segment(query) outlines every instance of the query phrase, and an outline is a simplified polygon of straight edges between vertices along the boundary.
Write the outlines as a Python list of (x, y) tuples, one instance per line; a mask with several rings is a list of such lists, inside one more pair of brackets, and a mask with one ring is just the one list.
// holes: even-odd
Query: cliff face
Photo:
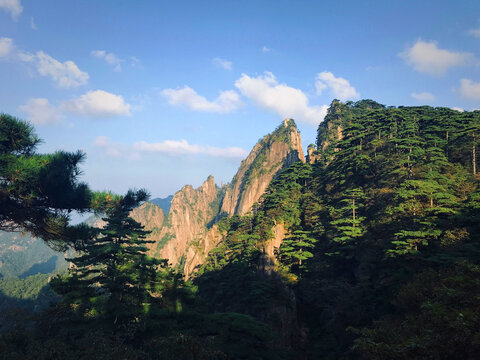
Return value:
[(188, 248), (185, 255), (185, 263), (183, 268), (185, 277), (188, 278), (195, 272), (197, 267), (203, 264), (209, 252), (213, 249), (220, 243), (222, 239), (222, 235), (217, 226), (218, 225), (213, 225), (213, 227), (197, 235), (197, 239), (192, 242)]
[(130, 214), (131, 217), (145, 226), (145, 230), (149, 230), (151, 231), (157, 228), (161, 228), (163, 225), (165, 216), (163, 210), (158, 206), (150, 202), (146, 202), (139, 207), (134, 209)]
[(161, 250), (158, 252), (158, 256), (168, 259), (173, 266), (177, 266), (186, 255), (187, 249), (193, 241), (204, 235), (207, 231), (208, 224), (212, 222), (218, 213), (218, 204), (219, 190), (214, 181), (213, 175), (209, 177), (199, 188), (195, 189), (189, 185), (185, 186), (178, 192), (173, 197), (167, 223), (163, 228), (162, 235), (162, 239), (168, 239)]
[(289, 119), (285, 119), (283, 123), (272, 134), (268, 134), (256, 144), (246, 159), (242, 161), (240, 167), (231, 184), (227, 187), (221, 208), (220, 213), (230, 216), (237, 215), (242, 215), (249, 211), (254, 203), (260, 198), (273, 178), (283, 167), (287, 167), (297, 161), (305, 161), (301, 141), (301, 137), (293, 120)]
[(281, 125), (272, 133), (265, 136), (257, 143), (248, 156), (241, 164), (237, 173), (230, 184), (220, 189), (216, 185), (211, 175), (199, 188), (195, 189), (189, 185), (185, 186), (175, 194), (171, 202), (170, 210), (166, 219), (162, 210), (156, 205), (148, 203), (134, 210), (132, 216), (152, 232), (148, 238), (155, 241), (150, 247), (150, 254), (156, 257), (165, 258), (174, 266), (181, 267), (187, 277), (194, 272), (196, 267), (202, 264), (208, 253), (223, 239), (215, 223), (220, 217), (246, 214), (259, 199), (275, 176), (282, 168), (287, 167), (297, 161), (305, 161), (301, 141), (301, 137), (293, 120), (285, 119)]

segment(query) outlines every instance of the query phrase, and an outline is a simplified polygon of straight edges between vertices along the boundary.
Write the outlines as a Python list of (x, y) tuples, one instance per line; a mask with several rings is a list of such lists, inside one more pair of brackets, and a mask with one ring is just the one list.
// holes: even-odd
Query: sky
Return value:
[(106, 0), (100, 1), (0, 0), (0, 111), (30, 121), (43, 142), (37, 151), (45, 153), (61, 150), (86, 152), (82, 178), (95, 190), (110, 190), (121, 194), (132, 188), (147, 188), (153, 197), (166, 197), (188, 184), (198, 187), (211, 173), (219, 185), (230, 181), (244, 158), (259, 139), (271, 132), (287, 117), (294, 118), (301, 133), (304, 147), (315, 142), (317, 128), (333, 99), (357, 101), (368, 98), (387, 105), (425, 105), (450, 107), (459, 111), (480, 109), (480, 4), (479, 0), (371, 1), (247, 1), (146, 1)]

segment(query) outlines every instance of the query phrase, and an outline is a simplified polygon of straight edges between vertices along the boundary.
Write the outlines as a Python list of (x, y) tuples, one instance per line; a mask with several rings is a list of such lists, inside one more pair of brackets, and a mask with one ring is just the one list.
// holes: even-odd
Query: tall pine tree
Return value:
[(152, 302), (156, 301), (153, 294), (159, 290), (161, 276), (157, 270), (166, 266), (166, 260), (160, 260), (151, 258), (146, 255), (147, 248), (146, 244), (153, 241), (144, 240), (147, 234), (142, 225), (129, 217), (130, 211), (148, 198), (148, 194), (143, 190), (130, 191), (123, 197), (119, 199), (117, 205), (110, 210), (107, 217), (103, 219), (107, 224), (99, 231), (96, 239), (85, 244), (82, 254), (70, 260), (74, 265), (70, 271), (70, 276), (66, 279), (57, 278), (52, 287), (59, 293), (66, 295), (66, 301), (76, 306), (83, 315), (95, 316), (105, 319), (116, 328), (129, 323), (138, 323)]

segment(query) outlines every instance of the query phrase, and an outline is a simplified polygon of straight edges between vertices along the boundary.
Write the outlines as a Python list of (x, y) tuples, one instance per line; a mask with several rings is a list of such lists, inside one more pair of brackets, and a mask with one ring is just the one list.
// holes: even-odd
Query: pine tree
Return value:
[(316, 239), (311, 236), (311, 231), (295, 230), (292, 234), (284, 239), (278, 251), (277, 256), (280, 262), (292, 271), (298, 274), (305, 269), (305, 261), (313, 257), (313, 253), (311, 252), (315, 245)]
[(349, 258), (353, 258), (353, 252), (360, 238), (364, 235), (365, 229), (363, 225), (364, 217), (360, 215), (358, 210), (364, 206), (365, 194), (361, 188), (355, 188), (346, 190), (337, 205), (333, 210), (333, 216), (334, 220), (330, 222), (333, 230), (333, 236), (332, 241), (335, 245), (336, 253)]
[(0, 230), (7, 231), (27, 231), (61, 249), (65, 249), (68, 243), (73, 243), (78, 239), (86, 239), (89, 235), (88, 228), (84, 226), (69, 226), (69, 213), (73, 210), (85, 212), (90, 210), (92, 193), (86, 184), (78, 181), (80, 173), (79, 164), (85, 159), (85, 154), (79, 151), (72, 153), (58, 151), (52, 154), (39, 154), (35, 152), (36, 147), (41, 141), (36, 135), (32, 126), (26, 122), (5, 114), (0, 115)]
[(129, 217), (130, 211), (148, 198), (147, 193), (143, 190), (129, 192), (119, 200), (117, 206), (110, 210), (107, 217), (103, 219), (106, 223), (105, 227), (98, 230), (98, 234), (95, 240), (86, 243), (81, 255), (69, 260), (75, 265), (70, 271), (70, 276), (66, 279), (57, 278), (53, 284), (54, 288), (58, 293), (66, 295), (66, 301), (77, 305), (84, 314), (95, 315), (105, 319), (116, 327), (138, 321), (151, 303), (155, 301), (152, 294), (159, 290), (159, 277), (158, 270), (166, 266), (166, 261), (151, 258), (146, 255), (146, 244), (153, 241), (144, 240), (147, 234), (142, 225)]

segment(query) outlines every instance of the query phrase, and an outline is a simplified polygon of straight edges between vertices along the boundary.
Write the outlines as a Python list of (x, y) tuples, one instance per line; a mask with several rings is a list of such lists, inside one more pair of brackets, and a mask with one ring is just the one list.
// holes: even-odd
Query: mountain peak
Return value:
[(225, 193), (221, 208), (221, 212), (231, 216), (236, 214), (241, 215), (249, 211), (254, 203), (260, 198), (273, 178), (281, 169), (289, 166), (297, 161), (305, 161), (300, 134), (293, 119), (287, 118), (270, 134), (265, 135), (254, 147), (248, 156), (242, 162), (237, 173)]
[(294, 120), (290, 118), (287, 118), (283, 120), (283, 126), (286, 128), (293, 125), (294, 126), (296, 127), (295, 121)]
[(195, 189), (191, 185), (187, 185), (177, 192), (169, 202), (169, 209), (167, 218), (160, 216), (161, 209), (149, 208), (142, 208), (141, 211), (151, 210), (147, 215), (157, 215), (156, 228), (151, 237), (156, 240), (156, 244), (151, 246), (150, 253), (155, 256), (168, 259), (171, 264), (175, 266), (184, 262), (184, 271), (187, 276), (194, 270), (195, 266), (203, 262), (207, 253), (217, 244), (221, 235), (214, 223), (224, 216), (242, 215), (250, 211), (253, 205), (259, 200), (274, 177), (283, 169), (298, 161), (305, 161), (302, 148), (301, 137), (293, 119), (287, 118), (281, 122), (273, 132), (264, 136), (253, 148), (247, 158), (242, 161), (238, 171), (231, 183), (220, 189), (215, 183), (214, 177), (210, 175), (201, 186)]

